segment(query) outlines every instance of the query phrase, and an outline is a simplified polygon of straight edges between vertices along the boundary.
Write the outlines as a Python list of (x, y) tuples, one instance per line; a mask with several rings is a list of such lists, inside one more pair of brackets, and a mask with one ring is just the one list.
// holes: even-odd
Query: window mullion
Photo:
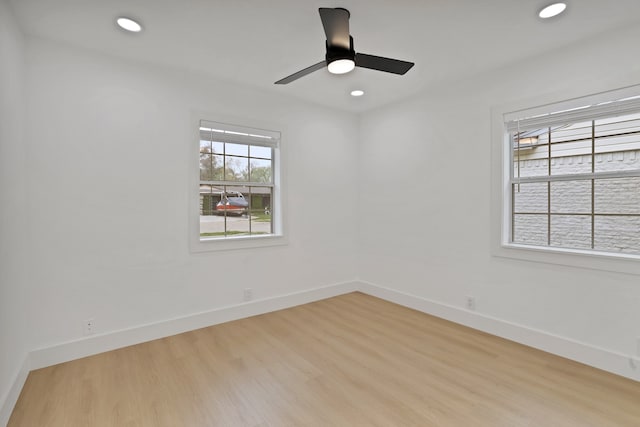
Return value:
[(249, 235), (252, 235), (252, 187), (248, 187), (249, 192), (248, 209), (248, 214), (247, 212), (249, 223)]
[[(591, 248), (594, 249), (595, 247), (595, 178), (592, 178), (591, 181)], [(591, 172), (595, 175), (595, 120), (592, 120), (591, 160)]]
[[(551, 247), (551, 181), (548, 181), (547, 186), (547, 245)], [(548, 127), (548, 145), (547, 143), (548, 151), (548, 160), (547, 173), (550, 178), (552, 174), (552, 166), (551, 162), (552, 156), (552, 144), (551, 127)]]
[(627, 178), (640, 177), (640, 169), (635, 170), (613, 171), (590, 173), (571, 174), (548, 176), (542, 176), (522, 177), (519, 181), (513, 180), (512, 184), (523, 183), (550, 182), (565, 181), (574, 181), (596, 179), (604, 179)]
[(517, 184), (512, 183), (510, 184), (511, 190), (511, 242), (515, 242), (515, 189), (515, 185)]

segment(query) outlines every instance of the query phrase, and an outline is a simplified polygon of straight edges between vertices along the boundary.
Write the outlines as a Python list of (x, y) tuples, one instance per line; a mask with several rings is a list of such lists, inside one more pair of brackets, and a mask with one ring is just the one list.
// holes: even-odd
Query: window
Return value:
[(281, 236), (280, 226), (279, 161), (279, 150), (280, 136), (279, 132), (200, 120), (199, 125), (199, 170), (198, 225), (200, 242)]
[(505, 222), (503, 241), (507, 245), (545, 249), (555, 249), (613, 255), (640, 256), (640, 95), (640, 87), (595, 96), (504, 115), (505, 136), (505, 193), (503, 198)]

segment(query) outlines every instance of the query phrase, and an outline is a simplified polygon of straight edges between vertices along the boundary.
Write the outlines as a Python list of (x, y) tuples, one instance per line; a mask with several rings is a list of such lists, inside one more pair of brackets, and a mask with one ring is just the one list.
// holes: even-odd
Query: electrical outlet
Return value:
[(250, 301), (253, 299), (253, 289), (251, 288), (245, 288), (243, 292), (243, 299), (245, 302)]
[(466, 308), (471, 311), (475, 311), (476, 307), (476, 304), (475, 297), (471, 296), (466, 296)]
[(94, 333), (95, 323), (94, 317), (89, 319), (85, 319), (83, 323), (84, 335), (90, 335)]

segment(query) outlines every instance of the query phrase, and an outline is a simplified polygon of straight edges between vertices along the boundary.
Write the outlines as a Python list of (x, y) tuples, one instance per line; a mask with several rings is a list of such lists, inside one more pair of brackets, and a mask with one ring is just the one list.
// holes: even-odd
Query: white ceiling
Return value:
[[(568, 10), (558, 18), (542, 22), (536, 13), (551, 0), (250, 0), (11, 0), (15, 13), (26, 33), (122, 57), (203, 72), (218, 78), (301, 98), (308, 101), (350, 111), (365, 111), (397, 100), (429, 87), (455, 81), (583, 40), (616, 28), (640, 23), (640, 0), (567, 0)], [(365, 69), (357, 69), (348, 75), (334, 76), (324, 69), (287, 85), (273, 85), (275, 81), (323, 59), (325, 39), (317, 7), (344, 7), (351, 11), (350, 27), (356, 51), (416, 62), (415, 66), (404, 77)], [(114, 19), (120, 15), (136, 17), (144, 24), (145, 31), (138, 35), (128, 34), (115, 28)], [(366, 95), (358, 99), (349, 96), (350, 89), (365, 89)]]

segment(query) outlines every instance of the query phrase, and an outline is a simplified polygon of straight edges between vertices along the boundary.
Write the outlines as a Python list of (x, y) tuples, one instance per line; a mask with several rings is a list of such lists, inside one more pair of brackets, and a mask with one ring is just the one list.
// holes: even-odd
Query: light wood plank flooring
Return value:
[(361, 293), (353, 293), (301, 306), (206, 328), (30, 372), (8, 426), (80, 426), (396, 426), (545, 426), (640, 426), (640, 387), (639, 383), (414, 311)]

